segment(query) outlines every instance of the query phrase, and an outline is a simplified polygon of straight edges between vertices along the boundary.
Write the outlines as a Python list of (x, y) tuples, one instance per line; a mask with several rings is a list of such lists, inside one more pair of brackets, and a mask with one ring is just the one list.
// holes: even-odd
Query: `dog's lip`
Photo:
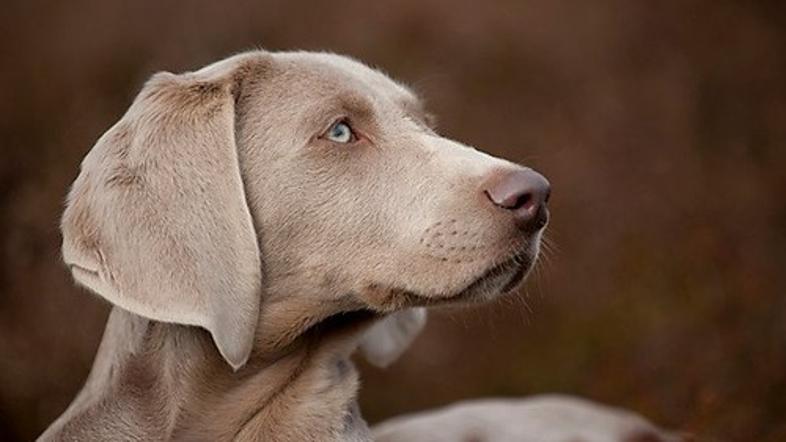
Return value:
[[(466, 287), (450, 296), (451, 299), (478, 294), (485, 295), (496, 293), (503, 294), (511, 291), (517, 287), (526, 276), (533, 265), (535, 259), (529, 247), (525, 247), (515, 252), (502, 262), (493, 266), (471, 282)], [(495, 284), (487, 290), (480, 290), (483, 285), (497, 278), (500, 278), (506, 275), (511, 275), (504, 282), (500, 282)]]
[[(389, 294), (385, 299), (385, 303), (373, 302), (368, 305), (371, 310), (382, 313), (387, 313), (404, 305), (413, 306), (435, 306), (453, 302), (489, 300), (498, 295), (504, 294), (513, 290), (522, 282), (532, 268), (537, 256), (537, 251), (530, 242), (522, 247), (518, 247), (502, 261), (489, 267), (459, 290), (434, 294), (428, 294), (405, 288), (399, 288), (378, 284), (368, 284), (367, 288), (376, 291), (384, 287)], [(392, 303), (391, 299), (397, 301)], [(373, 295), (370, 299), (374, 299)]]
[(502, 288), (500, 292), (504, 294), (509, 292), (516, 288), (524, 279), (528, 273), (531, 265), (527, 265), (521, 264), (506, 285)]

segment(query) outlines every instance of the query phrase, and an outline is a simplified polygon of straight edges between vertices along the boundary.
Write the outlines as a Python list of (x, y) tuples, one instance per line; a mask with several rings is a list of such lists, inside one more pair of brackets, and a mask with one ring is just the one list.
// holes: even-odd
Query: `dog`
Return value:
[(436, 410), (395, 417), (377, 425), (372, 429), (375, 442), (442, 442), (465, 441), (522, 442), (676, 442), (688, 440), (688, 436), (668, 432), (659, 428), (644, 418), (628, 411), (569, 396), (551, 394), (530, 397), (523, 399), (488, 399), (467, 401)]
[(144, 86), (124, 116), (100, 138), (84, 159), (69, 194), (61, 225), (63, 259), (76, 281), (113, 305), (92, 370), (80, 394), (38, 440), (165, 440), (368, 441), (372, 437), (355, 404), (359, 378), (349, 356), (359, 347), (371, 361), (384, 366), (401, 353), (425, 322), (424, 306), (489, 301), (516, 288), (534, 265), (548, 217), (549, 182), (539, 173), (438, 135), (422, 103), (408, 88), (356, 60), (328, 53), (251, 51), (233, 56), (191, 73), (156, 73)]

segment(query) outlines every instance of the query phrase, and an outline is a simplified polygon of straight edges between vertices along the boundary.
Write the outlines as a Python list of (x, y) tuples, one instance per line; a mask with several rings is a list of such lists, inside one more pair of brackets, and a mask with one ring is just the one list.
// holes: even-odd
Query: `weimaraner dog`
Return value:
[(349, 356), (358, 348), (380, 366), (394, 360), (424, 324), (426, 306), (491, 300), (517, 287), (535, 263), (548, 214), (549, 182), (533, 170), (499, 159), (436, 134), (421, 103), (409, 89), (355, 60), (327, 53), (253, 51), (234, 56), (194, 72), (155, 74), (145, 85), (124, 116), (100, 138), (84, 160), (70, 192), (62, 222), (64, 260), (76, 281), (114, 305), (93, 368), (81, 393), (39, 440), (163, 440), (368, 441), (372, 437), (355, 404), (359, 378)]
[(657, 427), (645, 419), (629, 411), (611, 407), (572, 397), (559, 395), (544, 395), (521, 399), (488, 399), (462, 402), (442, 409), (393, 418), (373, 427), (374, 440), (378, 442), (451, 442), (455, 441), (498, 442), (677, 442), (686, 440), (687, 436), (669, 433)]

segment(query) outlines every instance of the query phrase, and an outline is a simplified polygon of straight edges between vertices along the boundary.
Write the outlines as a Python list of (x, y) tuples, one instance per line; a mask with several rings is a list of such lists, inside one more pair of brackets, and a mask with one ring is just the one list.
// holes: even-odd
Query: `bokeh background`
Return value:
[(121, 116), (146, 78), (157, 70), (188, 71), (245, 48), (320, 49), (349, 54), (382, 68), (423, 93), (440, 120), (441, 133), (537, 168), (553, 181), (553, 221), (548, 232), (554, 247), (521, 294), (486, 306), (433, 312), (426, 332), (403, 359), (386, 372), (363, 365), (362, 410), (369, 421), (480, 396), (520, 396), (563, 391), (635, 410), (666, 426), (692, 431), (709, 440), (786, 441), (786, 19), (786, 3), (780, 1), (734, 2), (720, 0), (650, 1), (615, 0), (581, 1), (532, 0), (485, 2), (446, 0), (316, 2), (262, 1), (221, 2), (205, 0), (187, 2), (76, 0), (68, 1), (4, 0), (0, 17), (0, 399), (0, 441), (30, 440), (63, 410), (84, 381), (98, 343), (109, 306), (73, 285), (60, 261), (58, 221), (67, 187), (77, 174), (79, 162), (98, 137)]

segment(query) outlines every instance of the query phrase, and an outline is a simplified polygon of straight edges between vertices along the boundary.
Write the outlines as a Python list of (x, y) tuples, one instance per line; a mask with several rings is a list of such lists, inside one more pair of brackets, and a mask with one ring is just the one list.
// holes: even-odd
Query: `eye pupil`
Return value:
[(328, 138), (332, 141), (340, 143), (347, 143), (352, 141), (353, 135), (352, 131), (350, 127), (346, 122), (341, 121), (336, 123), (332, 126), (328, 132)]

